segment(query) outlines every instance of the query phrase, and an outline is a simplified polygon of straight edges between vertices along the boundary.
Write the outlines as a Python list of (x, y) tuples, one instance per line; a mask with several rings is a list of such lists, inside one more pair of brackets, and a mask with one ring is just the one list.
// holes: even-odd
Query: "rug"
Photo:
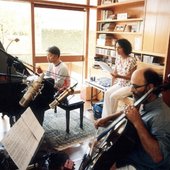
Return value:
[(45, 141), (51, 145), (54, 148), (58, 150), (62, 150), (72, 146), (79, 143), (83, 142), (92, 138), (95, 136), (96, 132), (93, 122), (85, 117), (83, 119), (83, 129), (80, 128), (80, 117), (79, 110), (75, 110), (71, 111), (70, 116), (70, 133), (66, 133), (66, 121), (65, 112), (63, 109), (59, 108), (57, 108), (57, 113), (54, 113), (54, 110), (52, 109), (47, 110), (45, 113), (43, 125), (45, 132)]

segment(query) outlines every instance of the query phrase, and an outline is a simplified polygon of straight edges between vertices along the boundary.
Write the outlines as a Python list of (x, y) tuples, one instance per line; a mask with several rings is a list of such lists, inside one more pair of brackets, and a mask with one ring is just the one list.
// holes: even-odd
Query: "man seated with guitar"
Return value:
[[(170, 108), (164, 103), (162, 98), (160, 94), (161, 90), (157, 90), (148, 95), (147, 97), (139, 107), (129, 106), (125, 109), (125, 115), (129, 122), (131, 122), (137, 133), (139, 139), (135, 148), (123, 158), (114, 162), (109, 169), (114, 170), (117, 168), (126, 166), (131, 165), (138, 170), (170, 170)], [(150, 69), (141, 69), (136, 71), (132, 74), (131, 81), (131, 89), (135, 102), (139, 99), (151, 89), (156, 88), (160, 86), (162, 82), (159, 75), (154, 71)], [(104, 118), (98, 119), (95, 123), (96, 128), (104, 126), (110, 121), (115, 119), (122, 114), (123, 110), (121, 113), (115, 113)], [(105, 162), (103, 160), (103, 165)]]

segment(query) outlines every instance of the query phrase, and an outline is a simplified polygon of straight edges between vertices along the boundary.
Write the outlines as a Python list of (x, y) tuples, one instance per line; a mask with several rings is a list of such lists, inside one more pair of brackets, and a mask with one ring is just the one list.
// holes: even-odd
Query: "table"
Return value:
[(111, 78), (103, 77), (99, 78), (94, 80), (88, 79), (85, 80), (86, 84), (88, 84), (91, 88), (91, 98), (90, 102), (91, 100), (91, 105), (93, 105), (92, 101), (93, 99), (93, 88), (95, 88), (99, 90), (104, 93), (106, 91), (108, 91), (106, 90), (112, 86), (112, 82)]

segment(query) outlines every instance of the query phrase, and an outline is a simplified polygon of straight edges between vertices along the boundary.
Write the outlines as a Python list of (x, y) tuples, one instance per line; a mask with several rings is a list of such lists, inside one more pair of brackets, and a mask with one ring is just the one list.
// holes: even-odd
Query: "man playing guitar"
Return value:
[[(136, 147), (123, 158), (112, 163), (112, 164), (108, 169), (115, 170), (116, 168), (123, 167), (127, 165), (131, 165), (138, 170), (170, 170), (170, 109), (164, 102), (161, 95), (159, 90), (155, 92), (151, 93), (143, 103), (138, 106), (140, 107), (128, 106), (124, 112), (127, 119), (133, 126), (136, 130), (138, 137)], [(131, 81), (131, 90), (133, 94), (134, 100), (136, 101), (142, 97), (146, 93), (151, 89), (159, 86), (162, 82), (159, 75), (154, 71), (150, 69), (141, 69), (136, 71), (132, 74)], [(110, 121), (114, 120), (122, 114), (122, 113), (115, 113), (104, 118), (98, 119), (95, 123), (96, 128), (104, 126)], [(99, 164), (104, 164), (99, 170), (107, 170), (107, 161), (103, 161), (103, 162)], [(112, 157), (112, 155), (109, 156)]]

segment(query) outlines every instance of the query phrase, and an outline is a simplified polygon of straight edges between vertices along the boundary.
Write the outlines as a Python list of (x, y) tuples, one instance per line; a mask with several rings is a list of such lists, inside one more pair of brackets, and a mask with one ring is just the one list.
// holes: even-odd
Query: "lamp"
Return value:
[(14, 41), (17, 42), (19, 41), (19, 38), (14, 38), (16, 39), (12, 39), (9, 43), (6, 48), (6, 53), (9, 47)]

